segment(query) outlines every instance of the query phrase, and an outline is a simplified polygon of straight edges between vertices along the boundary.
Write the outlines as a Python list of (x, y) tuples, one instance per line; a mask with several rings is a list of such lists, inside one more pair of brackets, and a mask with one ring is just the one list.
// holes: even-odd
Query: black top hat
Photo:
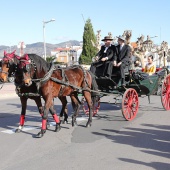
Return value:
[(113, 39), (109, 36), (105, 36), (104, 39), (103, 39), (100, 41), (111, 40), (112, 42)]

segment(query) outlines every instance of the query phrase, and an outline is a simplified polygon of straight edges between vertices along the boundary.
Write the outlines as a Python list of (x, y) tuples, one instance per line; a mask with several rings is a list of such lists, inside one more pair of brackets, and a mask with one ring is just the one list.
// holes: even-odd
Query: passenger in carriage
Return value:
[(150, 75), (154, 74), (156, 70), (156, 67), (154, 63), (153, 62), (153, 55), (149, 55), (151, 56), (148, 56), (148, 62), (145, 67), (144, 72), (149, 74)]
[(107, 71), (108, 64), (113, 60), (113, 56), (115, 52), (115, 46), (111, 44), (111, 43), (113, 39), (108, 36), (105, 36), (104, 39), (101, 40), (104, 41), (105, 45), (101, 46), (101, 48), (99, 52), (97, 54), (95, 58), (95, 62), (92, 63), (90, 69), (91, 72), (96, 75), (96, 69), (101, 73), (97, 75), (104, 76), (105, 76), (105, 72)]
[(116, 38), (118, 38), (118, 45), (116, 47), (116, 52), (113, 58), (113, 61), (109, 64), (107, 72), (108, 75), (111, 75), (113, 70), (114, 73), (114, 70), (118, 70), (120, 71), (121, 79), (121, 85), (124, 86), (125, 86), (125, 67), (128, 66), (129, 66), (130, 59), (131, 55), (130, 54), (131, 50), (130, 46), (125, 44), (125, 38), (124, 36), (120, 36)]
[(134, 61), (134, 69), (136, 70), (140, 70), (141, 71), (142, 70), (141, 63), (138, 59)]

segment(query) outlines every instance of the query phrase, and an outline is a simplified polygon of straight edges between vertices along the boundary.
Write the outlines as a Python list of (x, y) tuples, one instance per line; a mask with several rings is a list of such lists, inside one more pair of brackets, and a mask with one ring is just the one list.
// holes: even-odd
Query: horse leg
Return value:
[[(38, 109), (41, 116), (42, 118), (44, 110), (42, 105), (41, 98), (42, 97), (35, 97), (34, 100), (36, 104)], [(48, 129), (50, 125), (47, 119), (47, 127), (46, 128)], [(50, 110), (50, 112), (51, 112), (51, 111)]]
[[(49, 109), (51, 107), (53, 107), (53, 103), (52, 98), (51, 96), (47, 96), (47, 98), (44, 98), (45, 102), (44, 110), (42, 118), (42, 126), (41, 131), (35, 136), (38, 138), (39, 138), (43, 137), (46, 131), (46, 127), (48, 115)], [(59, 119), (56, 114), (53, 114), (53, 117), (57, 124), (58, 122), (59, 124)]]
[(20, 118), (20, 123), (19, 127), (15, 130), (15, 133), (20, 133), (22, 130), (24, 126), (25, 121), (25, 117), (27, 104), (27, 98), (25, 97), (20, 97), (21, 104), (22, 106)]
[[(68, 117), (67, 108), (67, 101), (66, 96), (62, 96), (64, 97), (59, 97), (60, 100), (62, 104), (62, 108), (60, 114), (60, 122), (62, 119), (62, 123), (66, 123), (64, 122), (68, 123), (68, 119), (67, 121)], [(63, 118), (63, 113), (64, 115), (64, 120), (63, 120), (62, 116)]]
[(53, 105), (50, 107), (50, 111), (52, 115), (54, 120), (55, 120), (56, 124), (55, 132), (59, 132), (61, 130), (60, 123), (61, 123), (58, 116), (57, 115), (54, 108), (54, 105)]
[(48, 110), (45, 106), (44, 109), (44, 110), (42, 118), (42, 124), (41, 131), (35, 136), (38, 138), (39, 138), (43, 137), (46, 131), (47, 121), (48, 114)]
[(72, 116), (72, 125), (73, 127), (76, 123), (77, 126), (76, 118), (79, 112), (79, 111), (81, 104), (81, 103), (78, 98), (77, 94), (75, 95), (76, 94), (70, 96), (71, 98), (73, 108), (74, 112), (74, 114)]
[(86, 127), (88, 127), (92, 125), (92, 112), (93, 108), (92, 110), (93, 106), (92, 100), (90, 92), (86, 91), (84, 91), (83, 94), (85, 98), (89, 108), (89, 118), (86, 124)]
[(49, 103), (49, 99), (45, 98), (44, 98), (45, 102), (44, 110), (42, 118), (42, 124), (41, 131), (35, 136), (38, 138), (39, 138), (43, 137), (46, 131), (46, 127), (48, 115), (48, 112), (51, 105), (52, 105), (51, 100), (50, 101)]

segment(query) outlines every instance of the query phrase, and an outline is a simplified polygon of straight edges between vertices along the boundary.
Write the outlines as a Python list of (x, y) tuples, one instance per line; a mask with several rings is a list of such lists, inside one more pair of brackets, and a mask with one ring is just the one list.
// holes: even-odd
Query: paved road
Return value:
[[(25, 125), (25, 131), (19, 134), (12, 133), (18, 125), (21, 106), (19, 99), (13, 91), (14, 87), (11, 83), (3, 87), (5, 92), (0, 91), (1, 96), (0, 99), (0, 144), (1, 148), (0, 153), (0, 170), (38, 170), (42, 169), (47, 170), (66, 170), (70, 169), (75, 170), (104, 170), (134, 170), (138, 169), (145, 170), (170, 170), (170, 111), (164, 111), (161, 105), (160, 98), (159, 96), (151, 96), (152, 103), (148, 104), (147, 98), (140, 98), (140, 108), (137, 116), (135, 120), (130, 122), (124, 120), (121, 114), (120, 106), (111, 104), (102, 103), (98, 116), (93, 119), (93, 125), (89, 128), (85, 128), (86, 118), (81, 112), (78, 121), (78, 127), (71, 127), (71, 123), (62, 125), (61, 131), (57, 133), (54, 132), (54, 126), (51, 126), (43, 138), (39, 139), (34, 138), (37, 133), (39, 132), (41, 124), (41, 120), (34, 102), (31, 100), (28, 101), (27, 115)], [(55, 108), (59, 114), (61, 107), (60, 102), (55, 98)], [(104, 97), (101, 101), (110, 102), (114, 100), (110, 97)], [(68, 105), (70, 115), (72, 110), (69, 102)], [(50, 122), (54, 122), (53, 121), (50, 115), (49, 118)], [(9, 90), (11, 95), (7, 94)]]

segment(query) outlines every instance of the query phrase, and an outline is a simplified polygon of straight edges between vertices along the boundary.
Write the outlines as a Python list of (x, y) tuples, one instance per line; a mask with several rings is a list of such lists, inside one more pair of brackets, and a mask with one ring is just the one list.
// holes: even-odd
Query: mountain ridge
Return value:
[[(51, 55), (51, 51), (55, 49), (56, 48), (69, 46), (68, 47), (74, 46), (78, 46), (82, 43), (80, 41), (74, 40), (68, 40), (70, 41), (63, 42), (56, 44), (46, 43), (46, 54), (47, 56)], [(44, 54), (44, 43), (42, 42), (35, 42), (37, 43), (26, 44), (26, 48), (24, 48), (24, 53), (34, 53), (40, 56), (43, 56)], [(19, 55), (20, 53), (20, 49), (16, 46), (18, 45), (13, 46), (9, 47), (11, 46), (0, 45), (0, 58), (2, 58), (4, 54), (4, 50), (8, 52), (16, 50), (16, 54)]]

